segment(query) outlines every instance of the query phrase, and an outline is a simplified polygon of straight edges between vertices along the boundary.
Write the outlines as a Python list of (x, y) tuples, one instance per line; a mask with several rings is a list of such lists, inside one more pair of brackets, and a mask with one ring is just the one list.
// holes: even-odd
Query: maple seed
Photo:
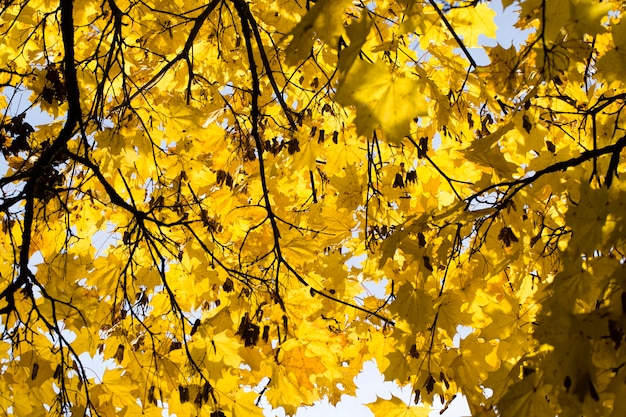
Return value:
[(269, 325), (265, 325), (263, 329), (262, 338), (263, 341), (267, 343), (269, 339), (269, 333), (270, 327)]
[(415, 390), (414, 393), (414, 403), (415, 405), (419, 404), (421, 398), (421, 394), (420, 390)]
[(201, 391), (198, 391), (194, 400), (194, 404), (198, 407), (201, 407), (203, 403), (203, 396)]
[(155, 386), (151, 386), (148, 392), (148, 402), (152, 403), (154, 405), (158, 406), (158, 401), (154, 394), (155, 388)]
[(396, 173), (395, 178), (393, 184), (393, 188), (397, 188), (399, 187), (403, 188), (404, 186), (404, 182), (401, 174), (400, 173)]
[(427, 156), (428, 146), (428, 137), (421, 137), (419, 140), (418, 155), (418, 159), (422, 159), (426, 157)]
[(428, 394), (430, 394), (433, 392), (434, 388), (435, 380), (431, 374), (430, 373), (424, 385)]
[(532, 124), (530, 121), (529, 117), (526, 115), (524, 115), (523, 118), (523, 129), (529, 134), (532, 129)]
[(244, 345), (247, 347), (255, 346), (257, 344), (260, 333), (260, 327), (257, 325), (251, 322), (248, 313), (245, 313), (241, 320), (238, 330), (236, 334), (240, 336), (244, 342)]
[(595, 401), (599, 401), (600, 399), (598, 394), (591, 380), (592, 379), (588, 377), (589, 391), (591, 398)]
[(431, 264), (430, 259), (428, 256), (424, 255), (423, 258), (423, 264), (426, 269), (432, 272), (433, 270), (433, 268)]
[(222, 287), (225, 292), (229, 293), (233, 291), (234, 289), (234, 284), (231, 278), (227, 278), (223, 284), (223, 286)]
[(184, 386), (179, 385), (178, 387), (179, 395), (179, 399), (181, 403), (184, 403), (189, 401), (189, 388)]
[(443, 382), (447, 390), (448, 388), (449, 390), (449, 383), (444, 374), (442, 370), (440, 373), (440, 381)]
[(216, 173), (216, 181), (217, 185), (221, 185), (225, 184), (230, 188), (232, 188), (234, 182), (233, 178), (230, 173), (228, 173), (222, 170), (218, 170)]
[(290, 140), (287, 143), (287, 148), (289, 155), (292, 155), (300, 151), (299, 143), (298, 139), (295, 138)]
[(424, 235), (422, 232), (418, 232), (418, 245), (423, 248), (424, 247), (426, 246), (426, 240)]
[(325, 139), (325, 131), (324, 129), (320, 129), (319, 134), (318, 140), (318, 144), (323, 143)]
[(499, 240), (504, 243), (505, 247), (510, 247), (513, 241), (514, 242), (518, 242), (518, 238), (516, 237), (510, 227), (503, 227), (500, 231), (498, 235), (498, 240)]
[(209, 398), (209, 394), (214, 395), (213, 393), (213, 389), (210, 383), (209, 382), (205, 382), (202, 392), (202, 397), (205, 403), (206, 402), (207, 402)]
[(117, 349), (116, 352), (113, 357), (119, 363), (121, 363), (123, 361), (124, 353), (124, 345), (120, 344)]
[(415, 184), (417, 181), (417, 174), (415, 170), (410, 170), (406, 175), (406, 183), (408, 184), (410, 183)]
[(416, 344), (412, 344), (412, 345), (410, 348), (409, 353), (412, 358), (418, 359), (419, 357), (420, 356), (418, 351), (417, 350)]

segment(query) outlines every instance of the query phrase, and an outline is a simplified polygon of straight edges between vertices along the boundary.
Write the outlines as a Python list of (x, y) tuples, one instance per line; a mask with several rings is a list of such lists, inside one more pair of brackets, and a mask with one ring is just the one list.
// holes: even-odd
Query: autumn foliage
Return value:
[[(480, 46), (496, 36), (495, 13), (486, 1), (408, 0), (206, 0), (5, 0), (0, 3), (0, 151), (0, 413), (4, 415), (132, 415), (223, 416), (261, 416), (260, 402), (292, 412), (325, 397), (332, 403), (356, 391), (354, 379), (366, 361), (374, 361), (387, 379), (411, 387), (411, 398), (380, 399), (369, 405), (377, 416), (423, 416), (434, 401), (448, 403), (462, 392), (475, 416), (625, 416), (626, 410), (626, 167), (622, 158), (626, 140), (626, 23), (621, 0), (505, 0), (504, 5), (520, 10), (516, 27), (527, 31), (520, 45)], [(457, 330), (461, 324), (471, 331), (459, 341)]]

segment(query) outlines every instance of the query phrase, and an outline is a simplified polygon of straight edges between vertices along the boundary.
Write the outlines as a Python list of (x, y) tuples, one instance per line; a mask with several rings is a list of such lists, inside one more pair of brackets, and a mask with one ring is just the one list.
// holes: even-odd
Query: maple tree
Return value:
[[(0, 147), (5, 167), (0, 183), (2, 219), (0, 277), (0, 410), (6, 415), (132, 415), (223, 416), (262, 415), (261, 399), (290, 413), (325, 397), (332, 403), (356, 391), (354, 379), (366, 361), (374, 360), (387, 379), (411, 386), (411, 398), (380, 399), (369, 405), (375, 415), (427, 415), (433, 399), (448, 404), (462, 392), (476, 416), (624, 416), (626, 388), (626, 186), (623, 182), (626, 23), (622, 23), (623, 3), (615, 0), (519, 0), (517, 28), (530, 30), (522, 46), (481, 46), (479, 35), (496, 38), (495, 12), (484, 1), (212, 0), (207, 2), (143, 0), (4, 0), (0, 5)], [(475, 60), (476, 47), (486, 50), (488, 63)], [(32, 121), (38, 111), (50, 117), (44, 124)], [(457, 343), (460, 324), (472, 332)]]

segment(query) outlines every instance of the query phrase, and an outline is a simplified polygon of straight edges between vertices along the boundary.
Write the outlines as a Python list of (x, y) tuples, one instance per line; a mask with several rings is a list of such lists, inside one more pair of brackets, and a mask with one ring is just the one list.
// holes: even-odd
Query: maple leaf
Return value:
[[(161, 415), (225, 417), (262, 414), (261, 401), (291, 414), (326, 397), (333, 404), (357, 391), (354, 380), (368, 360), (377, 362), (388, 380), (411, 385), (411, 398), (379, 398), (368, 407), (377, 415), (406, 416), (428, 415), (428, 405), (438, 396), (448, 403), (461, 392), (475, 415), (623, 416), (626, 332), (626, 247), (625, 78), (623, 5), (616, 0), (521, 1), (513, 26), (528, 32), (515, 46), (483, 47), (481, 35), (496, 38), (495, 12), (487, 2), (335, 1), (242, 0), (109, 2), (33, 1), (4, 3), (0, 11), (0, 290), (0, 406), (6, 415)], [(484, 49), (490, 61), (479, 66), (472, 55)]]
[(304, 58), (311, 53), (315, 37), (321, 39), (334, 47), (337, 43), (340, 36), (345, 35), (344, 22), (344, 11), (351, 1), (347, 0), (321, 0), (316, 2), (309, 12), (305, 14), (303, 18), (289, 34), (294, 36), (287, 48), (287, 52), (290, 62), (295, 63)]
[(247, 392), (243, 391), (239, 391), (235, 397), (233, 402), (232, 409), (232, 417), (244, 417), (248, 416), (255, 417), (260, 417), (264, 415), (263, 410), (259, 407), (254, 405), (258, 397), (258, 394), (252, 391)]
[(448, 16), (450, 22), (454, 27), (458, 35), (463, 37), (464, 44), (468, 47), (479, 46), (478, 38), (480, 34), (495, 40), (497, 27), (494, 22), (494, 18), (497, 13), (486, 4), (479, 4), (475, 7), (465, 8), (454, 8), (449, 11)]
[(503, 417), (524, 415), (545, 416), (550, 416), (554, 415), (554, 411), (550, 405), (545, 393), (541, 388), (540, 382), (537, 375), (533, 374), (525, 378), (509, 388), (507, 392), (500, 402), (503, 405), (497, 409)]
[(416, 118), (428, 114), (428, 102), (426, 98), (426, 84), (418, 79), (400, 74), (393, 74), (381, 60), (373, 64), (362, 61), (358, 61), (353, 64), (348, 73), (344, 76), (339, 84), (335, 98), (338, 103), (348, 106), (355, 106), (356, 114), (355, 123), (359, 134), (370, 137), (376, 129), (381, 128), (387, 141), (393, 144), (399, 144), (404, 136), (410, 135), (410, 122)]
[(499, 148), (498, 143), (514, 126), (511, 122), (502, 126), (496, 131), (482, 138), (473, 141), (468, 149), (464, 151), (465, 156), (487, 166), (492, 167), (497, 174), (505, 178), (510, 177), (516, 168), (515, 165), (506, 160), (506, 156), (502, 154)]
[(602, 55), (598, 61), (598, 65), (601, 70), (600, 76), (610, 82), (619, 79), (624, 73), (622, 64), (625, 62), (622, 54), (617, 51), (626, 47), (626, 25), (620, 21), (619, 23), (611, 25), (611, 35), (614, 48), (609, 48), (604, 55)]
[(424, 330), (430, 323), (435, 313), (432, 297), (428, 293), (422, 289), (415, 289), (410, 283), (406, 283), (397, 290), (395, 295), (396, 299), (392, 305), (391, 311), (398, 315), (398, 319), (397, 328), (407, 332), (416, 333)]
[(323, 369), (319, 356), (307, 355), (307, 348), (299, 342), (293, 339), (283, 345), (281, 363), (288, 369), (292, 370), (294, 376), (298, 387), (306, 389), (314, 388), (312, 379)]
[(425, 406), (417, 406), (407, 405), (403, 400), (393, 394), (391, 399), (387, 400), (379, 397), (375, 402), (365, 405), (373, 412), (375, 416), (384, 415), (391, 417), (424, 417), (428, 416), (430, 412), (430, 408)]
[(353, 165), (350, 165), (339, 175), (329, 178), (329, 183), (337, 190), (338, 196), (338, 208), (344, 207), (348, 209), (362, 204), (365, 197), (365, 190), (357, 171)]

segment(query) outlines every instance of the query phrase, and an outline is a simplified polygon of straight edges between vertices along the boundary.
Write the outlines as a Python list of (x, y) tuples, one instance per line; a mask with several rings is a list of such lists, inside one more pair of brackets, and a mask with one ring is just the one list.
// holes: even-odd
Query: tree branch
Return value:
[(569, 168), (577, 166), (585, 162), (599, 157), (604, 155), (613, 154), (612, 161), (626, 146), (626, 135), (618, 140), (615, 144), (598, 149), (583, 152), (580, 156), (567, 160), (556, 163), (538, 171), (531, 175), (512, 181), (501, 182), (487, 187), (471, 196), (466, 199), (467, 207), (475, 200), (486, 193), (503, 188), (507, 188), (502, 199), (496, 204), (496, 208), (501, 208), (518, 192), (526, 186), (534, 182), (544, 175), (566, 170)]
[(183, 48), (172, 60), (168, 62), (148, 81), (144, 85), (140, 87), (126, 100), (112, 109), (113, 112), (129, 105), (132, 100), (145, 91), (151, 89), (179, 60), (188, 59), (188, 55), (200, 30), (209, 16), (215, 9), (222, 0), (212, 0), (201, 13), (195, 19), (194, 27), (192, 28)]
[(446, 27), (450, 32), (461, 49), (464, 53), (473, 68), (477, 68), (477, 64), (460, 38), (456, 33), (454, 29), (445, 16), (434, 0), (429, 0), (429, 2), (434, 8)]

